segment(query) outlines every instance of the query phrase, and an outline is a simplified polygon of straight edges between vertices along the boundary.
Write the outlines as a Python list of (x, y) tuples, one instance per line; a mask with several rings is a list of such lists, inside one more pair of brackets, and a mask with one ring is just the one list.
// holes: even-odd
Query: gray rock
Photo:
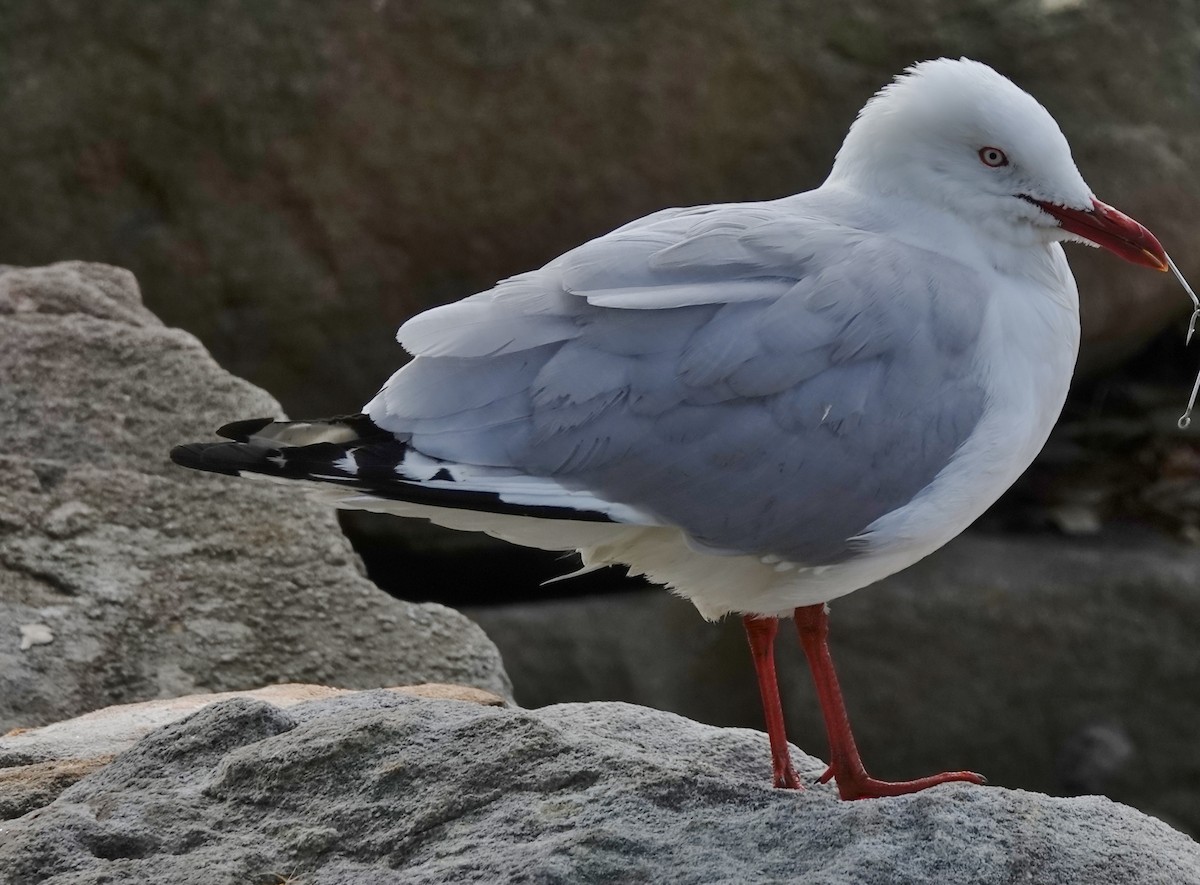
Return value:
[(495, 648), (472, 622), (441, 606), (399, 603), (367, 581), (330, 508), (287, 489), (197, 474), (174, 467), (165, 456), (172, 443), (205, 437), (228, 417), (279, 414), (279, 405), (263, 392), (221, 370), (192, 335), (165, 327), (141, 305), (132, 275), (113, 267), (75, 263), (0, 273), (0, 599), (0, 730), (55, 721), (108, 704), (206, 691), (228, 691), (277, 682), (315, 682), (357, 689), (417, 682), (459, 682), (507, 695), (508, 683)]
[[(1200, 548), (1127, 526), (1090, 538), (967, 534), (907, 571), (831, 604), (831, 642), (863, 758), (874, 776), (889, 778), (911, 777), (946, 769), (979, 770), (994, 784), (1053, 793), (1102, 792), (1200, 834), (1200, 652)], [(622, 700), (665, 709), (712, 724), (762, 727), (762, 716), (743, 630), (736, 618), (714, 626), (701, 621), (689, 604), (655, 590), (610, 597), (467, 610), (499, 645), (522, 706), (570, 701)], [(778, 643), (780, 681), (790, 737), (804, 747), (823, 748), (826, 742), (808, 671), (792, 630), (783, 628)]]
[[(489, 708), (463, 702), (416, 700), (385, 692), (368, 692), (281, 709), (257, 700), (222, 701), (153, 733), (36, 813), (0, 825), (0, 882), (9, 885), (150, 882), (348, 883), (537, 882), (736, 882), (797, 881), (827, 883), (1067, 883), (1071, 885), (1200, 882), (1200, 846), (1161, 822), (1102, 798), (1058, 799), (1005, 789), (948, 786), (905, 798), (844, 803), (826, 785), (794, 793), (770, 789), (766, 736), (752, 731), (708, 727), (668, 714), (622, 704), (562, 705), (538, 711)], [(810, 781), (824, 766), (801, 754), (797, 762)]]
[[(1200, 143), (1192, 68), (1200, 8), (1175, 1), (1150, 14), (1125, 0), (978, 0), (727, 3), (696, 12), (694, 0), (472, 2), (234, 3), (227, 0), (168, 7), (136, 0), (58, 0), (54, 3), (9, 3), (0, 12), (0, 113), (6, 132), (0, 151), (0, 258), (33, 265), (64, 255), (85, 255), (134, 269), (160, 317), (197, 333), (224, 366), (277, 394), (292, 413), (332, 414), (366, 401), (402, 357), (391, 336), (402, 317), (537, 265), (595, 235), (663, 206), (782, 196), (817, 184), (863, 100), (906, 65), (925, 57), (966, 54), (994, 64), (1042, 99), (1064, 127), (1083, 172), (1102, 197), (1150, 225), (1194, 278), (1200, 265), (1196, 252)], [(1118, 359), (1187, 305), (1170, 278), (1076, 247), (1072, 255), (1084, 292), (1085, 358), (1093, 363)]]
[[(119, 754), (156, 729), (214, 703), (235, 698), (264, 701), (283, 709), (309, 701), (348, 694), (347, 690), (316, 685), (282, 684), (241, 692), (194, 695), (108, 707), (39, 728), (17, 729), (0, 737), (0, 821), (15, 818), (46, 805), (70, 785), (111, 762)], [(482, 704), (504, 706), (504, 699), (475, 687), (434, 683), (385, 689), (418, 697), (469, 701)]]

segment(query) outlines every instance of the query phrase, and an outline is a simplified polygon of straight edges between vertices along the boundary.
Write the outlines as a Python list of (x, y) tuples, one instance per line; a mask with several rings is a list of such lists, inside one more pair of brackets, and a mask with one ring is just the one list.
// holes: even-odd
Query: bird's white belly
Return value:
[(908, 504), (879, 518), (863, 534), (866, 552), (842, 563), (812, 568), (768, 557), (706, 554), (691, 547), (683, 533), (671, 528), (626, 528), (604, 544), (580, 550), (587, 564), (623, 563), (691, 600), (703, 616), (712, 620), (733, 612), (782, 616), (798, 606), (826, 602), (869, 585), (912, 564), (944, 545), (971, 524), (1019, 477), (1042, 448), (1063, 406), (1078, 352), (1079, 327), (1074, 285), (1067, 275), (1068, 289), (1059, 299), (1032, 296), (1028, 290), (1013, 293), (1002, 291), (993, 298), (985, 322), (977, 370), (988, 394), (986, 410), (973, 433), (932, 483)]

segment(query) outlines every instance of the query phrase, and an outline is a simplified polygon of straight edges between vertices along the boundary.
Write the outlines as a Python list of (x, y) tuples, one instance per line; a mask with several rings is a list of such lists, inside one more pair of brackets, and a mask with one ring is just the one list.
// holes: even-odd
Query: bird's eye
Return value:
[(1000, 167), (1008, 165), (1009, 161), (1005, 153), (1001, 150), (995, 147), (985, 146), (979, 150), (979, 157), (984, 164), (990, 167)]

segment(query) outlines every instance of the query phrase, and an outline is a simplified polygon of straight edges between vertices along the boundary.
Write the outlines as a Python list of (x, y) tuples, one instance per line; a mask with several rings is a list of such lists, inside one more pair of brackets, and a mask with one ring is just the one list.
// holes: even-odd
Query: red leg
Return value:
[(826, 727), (830, 748), (830, 767), (820, 779), (821, 784), (835, 778), (842, 800), (901, 795), (916, 792), (946, 782), (962, 781), (978, 784), (985, 783), (985, 779), (977, 774), (965, 771), (946, 772), (910, 781), (892, 782), (876, 780), (867, 774), (857, 750), (827, 642), (828, 628), (828, 614), (824, 604), (795, 608), (794, 617), (801, 644), (809, 663)]
[(747, 615), (743, 620), (752, 655), (763, 705), (771, 751), (775, 788), (803, 789), (791, 762), (780, 699), (774, 662), (774, 644), (778, 628), (778, 618), (758, 618)]

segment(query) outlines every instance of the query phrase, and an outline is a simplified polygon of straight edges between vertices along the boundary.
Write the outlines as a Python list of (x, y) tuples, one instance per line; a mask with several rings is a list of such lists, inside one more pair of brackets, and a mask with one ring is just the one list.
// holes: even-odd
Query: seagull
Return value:
[(773, 653), (779, 620), (792, 618), (811, 671), (831, 747), (826, 773), (843, 799), (904, 795), (948, 782), (985, 783), (975, 772), (953, 771), (896, 783), (869, 776), (857, 751), (827, 642), (828, 603), (909, 566), (958, 536), (1015, 481), (1043, 446), (1066, 398), (1080, 339), (1077, 289), (1060, 243), (1089, 242), (1138, 265), (1167, 270), (1167, 253), (1147, 228), (1097, 199), (1078, 171), (1065, 136), (1042, 104), (991, 68), (970, 59), (938, 59), (915, 64), (870, 98), (853, 123), (822, 186), (784, 199), (666, 209), (625, 225), (491, 289), (417, 315), (402, 325), (396, 338), (413, 357), (358, 414), (318, 421), (243, 420), (216, 431), (228, 441), (177, 446), (170, 457), (190, 469), (320, 483), (337, 506), (416, 517), (538, 548), (579, 552), (583, 572), (618, 563), (690, 600), (705, 619), (742, 616), (764, 708), (775, 787), (800, 789), (784, 728)]

